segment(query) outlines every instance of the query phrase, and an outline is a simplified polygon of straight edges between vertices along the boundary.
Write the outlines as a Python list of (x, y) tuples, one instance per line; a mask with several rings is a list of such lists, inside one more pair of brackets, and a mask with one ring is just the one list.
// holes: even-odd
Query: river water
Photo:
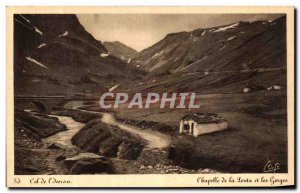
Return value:
[[(117, 126), (121, 129), (139, 136), (148, 142), (148, 147), (153, 148), (163, 148), (167, 147), (170, 143), (170, 137), (167, 135), (163, 134), (159, 132), (139, 128), (134, 126), (128, 125), (123, 124), (115, 120), (114, 116), (112, 114), (108, 113), (102, 113), (94, 111), (89, 111), (87, 110), (77, 109), (84, 112), (99, 114), (102, 114), (102, 122), (107, 123), (105, 124)], [(49, 144), (53, 143), (60, 144), (66, 148), (71, 148), (76, 147), (72, 144), (71, 140), (74, 135), (81, 129), (85, 126), (85, 124), (75, 121), (73, 118), (65, 116), (49, 115), (49, 116), (58, 118), (59, 122), (67, 127), (67, 129), (68, 130), (59, 132), (47, 138), (42, 139), (43, 142)]]
[(67, 148), (71, 148), (76, 147), (72, 144), (71, 140), (74, 135), (81, 129), (85, 126), (85, 124), (75, 121), (73, 118), (65, 116), (63, 116), (49, 115), (49, 116), (58, 118), (59, 122), (62, 124), (66, 125), (67, 129), (66, 131), (62, 131), (55, 134), (47, 138), (43, 138), (42, 141), (44, 143), (49, 143), (49, 144), (53, 143), (60, 144), (65, 147)]

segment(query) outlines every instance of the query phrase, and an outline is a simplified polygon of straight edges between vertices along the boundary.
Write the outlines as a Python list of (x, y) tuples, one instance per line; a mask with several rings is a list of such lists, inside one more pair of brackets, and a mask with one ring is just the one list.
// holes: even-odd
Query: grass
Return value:
[(280, 169), (278, 172), (287, 172), (287, 138), (285, 125), (280, 125), (275, 121), (266, 121), (260, 118), (253, 118), (252, 116), (238, 113), (226, 113), (222, 115), (231, 123), (231, 128), (226, 130), (200, 136), (196, 138), (189, 136), (180, 136), (174, 139), (173, 138), (172, 146), (170, 149), (170, 158), (178, 164), (188, 168), (198, 169), (199, 168), (212, 168), (227, 172), (241, 172), (258, 173), (262, 172), (265, 165), (269, 160), (280, 163)]
[(125, 124), (132, 125), (142, 129), (148, 129), (155, 130), (161, 132), (170, 134), (174, 134), (177, 132), (177, 128), (176, 126), (172, 126), (162, 123), (160, 123), (152, 121), (128, 119), (124, 119), (119, 117), (116, 117), (116, 120)]
[[(241, 93), (237, 94), (213, 94), (199, 95), (200, 105), (200, 109), (191, 112), (217, 113), (227, 120), (230, 129), (199, 136), (197, 138), (186, 135), (180, 135), (177, 131), (179, 128), (179, 119), (188, 113), (187, 109), (180, 110), (176, 109), (162, 109), (154, 107), (149, 109), (130, 109), (124, 108), (114, 109), (119, 121), (138, 126), (145, 129), (153, 129), (168, 133), (172, 136), (172, 143), (170, 147), (169, 156), (175, 163), (184, 167), (193, 169), (204, 168), (209, 168), (227, 172), (261, 173), (266, 163), (270, 160), (280, 164), (280, 168), (277, 172), (287, 172), (287, 130), (286, 91), (281, 91), (259, 91), (245, 94)], [(111, 151), (119, 142), (116, 140), (111, 140), (107, 138), (104, 143), (107, 148), (105, 152)], [(98, 104), (93, 105), (89, 103), (87, 109), (99, 109)], [(108, 144), (112, 145), (111, 149)]]
[[(200, 168), (208, 168), (217, 169), (226, 172), (240, 172), (259, 173), (263, 172), (263, 168), (268, 161), (278, 162), (281, 169), (276, 172), (287, 172), (287, 122), (286, 99), (286, 91), (275, 91), (273, 92), (260, 91), (246, 94), (222, 94), (200, 95), (200, 108), (195, 112), (216, 113), (227, 119), (230, 129), (196, 137), (184, 135), (180, 135), (176, 131), (179, 127), (180, 118), (187, 114), (188, 110), (179, 110), (161, 109), (157, 108), (153, 109), (136, 109), (134, 110), (120, 109), (115, 114), (124, 119), (129, 119), (138, 120), (138, 122), (154, 122), (175, 128), (175, 135), (173, 135), (172, 144), (170, 148), (170, 158), (176, 163), (187, 168), (197, 169)], [(168, 127), (165, 128), (168, 133)]]

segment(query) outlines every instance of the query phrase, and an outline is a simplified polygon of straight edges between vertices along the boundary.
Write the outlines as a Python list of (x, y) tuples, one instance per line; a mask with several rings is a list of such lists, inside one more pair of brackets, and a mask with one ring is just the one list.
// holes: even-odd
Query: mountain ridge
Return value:
[(15, 91), (16, 95), (44, 95), (67, 94), (73, 95), (77, 93), (92, 94), (101, 93), (106, 91), (111, 87), (117, 84), (123, 85), (135, 80), (139, 79), (140, 73), (133, 68), (129, 66), (123, 61), (109, 54), (107, 50), (101, 42), (97, 40), (88, 32), (84, 28), (80, 23), (75, 15), (69, 15), (25, 14), (18, 14), (14, 16), (14, 44), (15, 48), (14, 53), (14, 77)]
[[(182, 32), (167, 34), (162, 40), (138, 53), (136, 57), (132, 58), (130, 64), (137, 66), (138, 65), (143, 69), (150, 72), (164, 72), (169, 70), (173, 72), (180, 71), (191, 64), (202, 59), (204, 60), (213, 54), (218, 54), (217, 51), (223, 52), (227, 50), (231, 50), (235, 47), (241, 46), (245, 43), (247, 43), (246, 39), (250, 39), (276, 25), (280, 25), (279, 28), (283, 28), (282, 24), (286, 17), (282, 17), (272, 22), (265, 21), (245, 22), (238, 22), (231, 24), (216, 27), (196, 29), (189, 32)], [(284, 32), (280, 31), (281, 35), (280, 40), (283, 44)], [(230, 49), (224, 49), (227, 45)], [(207, 71), (211, 69), (203, 69)], [(276, 24), (277, 21), (280, 24)]]
[(116, 57), (122, 60), (127, 62), (138, 53), (136, 50), (128, 46), (121, 42), (117, 41), (110, 42), (106, 41), (104, 41), (103, 44), (105, 47), (109, 52), (110, 53)]
[(286, 69), (287, 65), (286, 56), (286, 17), (284, 16), (272, 21), (238, 22), (231, 24), (205, 29), (196, 29), (190, 32), (183, 32), (168, 34), (162, 40), (138, 53), (136, 57), (131, 60), (129, 64), (148, 71), (149, 75), (148, 81), (136, 86), (139, 92), (185, 92), (190, 91), (204, 93), (233, 93), (242, 92), (244, 87), (256, 85), (266, 88), (276, 84), (286, 86)]

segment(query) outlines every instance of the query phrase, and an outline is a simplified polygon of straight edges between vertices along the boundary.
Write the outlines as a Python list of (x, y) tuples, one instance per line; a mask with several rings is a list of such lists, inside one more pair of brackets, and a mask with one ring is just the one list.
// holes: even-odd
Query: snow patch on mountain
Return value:
[(16, 19), (13, 19), (25, 27), (29, 29), (34, 31), (42, 36), (43, 34), (44, 33), (35, 26), (32, 26), (30, 22), (30, 20), (26, 19), (24, 16), (20, 15), (20, 17), (21, 17), (28, 23), (26, 24)]
[(235, 23), (227, 26), (221, 27), (220, 27), (212, 32), (216, 33), (214, 32), (221, 32), (229, 30), (227, 29), (232, 29), (236, 28), (239, 24), (240, 23)]
[(221, 51), (222, 50), (227, 46), (225, 45), (223, 46), (217, 50)]
[(201, 36), (205, 35), (206, 31), (207, 30), (204, 30), (201, 35)]
[(155, 55), (152, 56), (152, 58), (154, 58), (161, 55), (164, 51), (163, 49), (161, 52), (160, 50), (160, 52), (155, 54)]
[(118, 84), (114, 86), (110, 88), (109, 87), (109, 92), (111, 92), (116, 89), (119, 85), (120, 84)]
[(38, 46), (39, 49), (47, 45), (48, 44), (43, 43)]
[(65, 33), (59, 35), (58, 37), (61, 37), (66, 36), (70, 33), (67, 31), (63, 32)]
[(110, 55), (106, 53), (101, 53), (100, 56), (104, 58)]
[(38, 27), (33, 26), (35, 31), (36, 32), (40, 34), (42, 37), (43, 33), (43, 32), (37, 28)]
[(233, 36), (229, 38), (226, 40), (230, 41), (236, 38), (238, 36)]
[(26, 59), (44, 68), (49, 69), (49, 68), (36, 60), (30, 57), (26, 57)]
[(26, 21), (29, 23), (30, 23), (30, 20), (25, 18), (24, 16), (20, 14), (20, 18), (21, 17)]

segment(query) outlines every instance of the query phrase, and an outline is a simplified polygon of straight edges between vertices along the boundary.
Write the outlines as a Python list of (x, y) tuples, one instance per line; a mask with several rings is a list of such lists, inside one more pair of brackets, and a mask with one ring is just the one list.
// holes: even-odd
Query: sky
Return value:
[(92, 34), (97, 40), (104, 41), (120, 41), (128, 46), (140, 51), (156, 43), (165, 37), (167, 34), (184, 31), (191, 31), (195, 29), (212, 27), (229, 24), (241, 21), (247, 21), (251, 22), (261, 20), (273, 20), (283, 15), (273, 14), (79, 14), (78, 17), (80, 22), (88, 32)]

